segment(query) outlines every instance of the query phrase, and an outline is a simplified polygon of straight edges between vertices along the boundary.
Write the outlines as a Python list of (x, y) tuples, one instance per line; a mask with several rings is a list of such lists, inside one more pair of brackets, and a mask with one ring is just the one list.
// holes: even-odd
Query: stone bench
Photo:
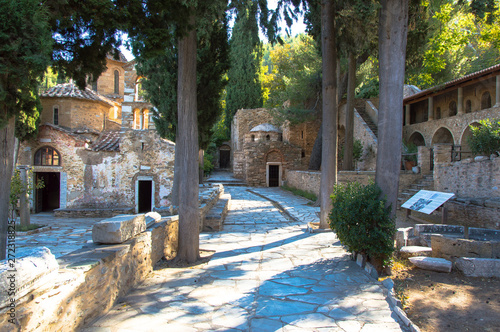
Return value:
[(432, 254), (432, 248), (428, 247), (420, 246), (404, 246), (400, 249), (400, 253), (402, 258), (406, 258), (418, 256), (423, 256), (430, 257)]
[(100, 221), (93, 225), (92, 232), (92, 239), (94, 243), (109, 244), (119, 244), (124, 242), (145, 231), (147, 227), (161, 220), (160, 214), (155, 212), (150, 212), (146, 214), (130, 215), (120, 215)]
[(231, 194), (223, 194), (213, 208), (209, 211), (205, 217), (203, 225), (203, 231), (208, 232), (218, 231), (222, 230), (222, 225), (228, 211), (229, 205), (231, 198)]

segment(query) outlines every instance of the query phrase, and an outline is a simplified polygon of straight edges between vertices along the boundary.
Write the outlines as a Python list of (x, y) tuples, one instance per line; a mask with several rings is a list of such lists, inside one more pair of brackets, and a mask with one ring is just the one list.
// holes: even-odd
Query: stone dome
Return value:
[(275, 126), (268, 123), (264, 123), (257, 126), (250, 130), (250, 132), (274, 132), (281, 133), (282, 131), (278, 128)]

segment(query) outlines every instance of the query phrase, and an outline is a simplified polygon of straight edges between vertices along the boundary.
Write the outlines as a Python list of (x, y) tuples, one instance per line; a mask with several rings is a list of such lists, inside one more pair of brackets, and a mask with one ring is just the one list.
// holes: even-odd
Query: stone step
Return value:
[(222, 230), (223, 223), (228, 211), (231, 198), (231, 194), (224, 194), (220, 196), (219, 200), (211, 210), (207, 214), (204, 221), (203, 226), (203, 232), (213, 232)]
[(412, 257), (421, 256), (430, 257), (432, 254), (432, 248), (423, 246), (403, 246), (400, 250), (400, 254), (402, 258), (408, 258)]
[(422, 269), (440, 272), (450, 273), (452, 268), (452, 262), (447, 260), (443, 258), (428, 257), (420, 256), (415, 257), (409, 257), (409, 261), (417, 267)]

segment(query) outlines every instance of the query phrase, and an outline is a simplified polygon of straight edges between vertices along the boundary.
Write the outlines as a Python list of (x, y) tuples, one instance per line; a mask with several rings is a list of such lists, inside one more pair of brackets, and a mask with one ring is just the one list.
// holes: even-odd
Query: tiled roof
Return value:
[(88, 142), (89, 140), (84, 136), (80, 134), (82, 133), (77, 132), (73, 132), (63, 127), (49, 123), (44, 123), (40, 126), (46, 126), (66, 134), (67, 135), (79, 140)]
[(79, 89), (74, 83), (66, 83), (62, 84), (59, 84), (40, 94), (41, 97), (58, 97), (73, 98), (91, 100), (100, 101), (108, 104), (113, 106), (117, 103), (105, 97), (100, 95), (94, 91), (88, 88), (84, 90)]
[(492, 74), (492, 73), (500, 71), (500, 64), (497, 64), (488, 68), (469, 74), (443, 84), (429, 88), (430, 89), (423, 90), (415, 94), (408, 96), (404, 97), (404, 103), (416, 100), (416, 99), (420, 99), (423, 97), (449, 89), (455, 88), (464, 83)]
[(121, 150), (119, 149), (120, 145), (120, 132), (118, 131), (110, 131), (102, 134), (96, 142), (92, 145), (91, 149), (94, 151), (108, 151), (113, 152), (113, 151), (117, 152)]

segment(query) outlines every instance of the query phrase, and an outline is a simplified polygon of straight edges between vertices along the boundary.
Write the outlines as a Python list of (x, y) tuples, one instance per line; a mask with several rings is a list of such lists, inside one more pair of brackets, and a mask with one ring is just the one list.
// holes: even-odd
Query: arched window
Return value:
[(119, 94), (120, 93), (119, 84), (120, 86), (119, 77), (119, 72), (120, 71), (116, 70), (114, 72), (114, 92), (115, 94)]
[(255, 140), (255, 135), (251, 135), (251, 141), (254, 142)]
[(455, 101), (451, 101), (449, 104), (449, 116), (455, 116), (457, 113), (457, 105)]
[(471, 100), (467, 100), (466, 103), (465, 109), (465, 113), (471, 113), (472, 109), (471, 111)]
[(34, 165), (39, 166), (60, 166), (60, 162), (61, 162), (59, 153), (54, 149), (51, 147), (46, 146), (48, 147), (43, 147), (37, 150), (35, 154), (34, 161)]
[(481, 99), (481, 109), (487, 109), (492, 107), (491, 102), (491, 96), (489, 92), (486, 92), (482, 94)]
[(266, 135), (266, 140), (269, 141), (270, 139), (270, 135)]
[(53, 124), (55, 125), (59, 125), (59, 108), (58, 106), (54, 106), (53, 109)]

